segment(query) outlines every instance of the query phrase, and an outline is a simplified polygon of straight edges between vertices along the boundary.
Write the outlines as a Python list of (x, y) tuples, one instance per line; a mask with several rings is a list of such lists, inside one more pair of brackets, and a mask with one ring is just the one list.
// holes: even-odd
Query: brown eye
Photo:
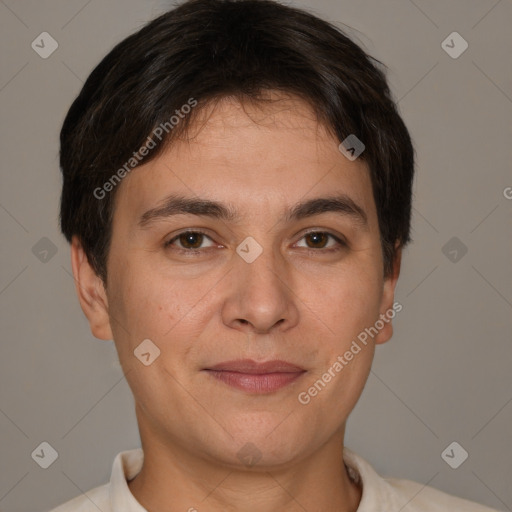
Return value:
[(311, 231), (303, 236), (301, 240), (305, 241), (305, 245), (299, 244), (297, 246), (312, 250), (324, 250), (323, 252), (335, 251), (347, 246), (344, 240), (328, 232), (316, 231)]
[[(174, 237), (165, 243), (166, 248), (170, 247), (178, 251), (198, 251), (213, 246), (213, 243), (210, 237), (199, 231), (185, 231)], [(204, 246), (204, 243), (209, 241), (209, 245)]]
[(305, 235), (306, 240), (312, 241), (308, 243), (308, 247), (315, 248), (324, 248), (328, 242), (329, 236), (328, 234), (321, 232), (315, 232)]
[(190, 232), (186, 232), (188, 233), (183, 233), (179, 235), (178, 239), (180, 243), (183, 248), (193, 249), (197, 249), (201, 246), (203, 239), (204, 235), (202, 233)]

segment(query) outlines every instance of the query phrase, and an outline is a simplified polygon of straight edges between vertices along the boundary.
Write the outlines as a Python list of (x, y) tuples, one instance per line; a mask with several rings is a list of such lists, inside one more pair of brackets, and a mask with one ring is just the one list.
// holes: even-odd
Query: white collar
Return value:
[[(109, 490), (112, 512), (147, 512), (135, 498), (128, 487), (128, 481), (132, 480), (140, 471), (143, 465), (144, 455), (141, 448), (119, 452), (113, 461)], [(371, 509), (375, 503), (381, 502), (392, 501), (394, 492), (391, 486), (386, 485), (385, 481), (377, 474), (368, 462), (344, 446), (344, 461), (349, 469), (349, 476), (362, 484), (363, 490), (360, 504), (357, 510), (363, 512)]]

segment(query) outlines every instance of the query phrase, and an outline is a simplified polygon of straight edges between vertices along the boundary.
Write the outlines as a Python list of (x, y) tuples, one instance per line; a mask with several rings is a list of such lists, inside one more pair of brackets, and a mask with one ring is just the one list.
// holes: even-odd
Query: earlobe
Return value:
[(385, 277), (384, 281), (380, 312), (380, 318), (384, 324), (384, 326), (374, 338), (374, 342), (377, 344), (381, 344), (386, 342), (392, 337), (393, 331), (392, 318), (394, 318), (398, 310), (399, 312), (402, 308), (397, 309), (397, 306), (394, 301), (394, 296), (396, 285), (400, 272), (402, 252), (401, 246), (397, 243), (395, 247), (395, 256), (393, 262), (393, 268), (391, 274)]
[(113, 339), (112, 334), (108, 309), (108, 301), (103, 281), (96, 273), (90, 264), (80, 241), (77, 236), (73, 236), (71, 244), (71, 261), (76, 290), (83, 311), (88, 320), (92, 334), (98, 339), (109, 340)]

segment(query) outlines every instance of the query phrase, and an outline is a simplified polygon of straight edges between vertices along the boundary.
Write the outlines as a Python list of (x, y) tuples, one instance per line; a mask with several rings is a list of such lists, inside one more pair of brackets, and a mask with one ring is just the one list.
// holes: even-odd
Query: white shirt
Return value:
[[(381, 478), (364, 459), (345, 447), (343, 456), (351, 477), (362, 482), (362, 497), (357, 512), (497, 512), (496, 510), (453, 496), (412, 481), (392, 478)], [(134, 497), (129, 489), (127, 482), (135, 477), (142, 468), (144, 455), (142, 448), (120, 452), (114, 459), (111, 476), (109, 483), (95, 488), (61, 505), (50, 512), (116, 512), (147, 512)]]

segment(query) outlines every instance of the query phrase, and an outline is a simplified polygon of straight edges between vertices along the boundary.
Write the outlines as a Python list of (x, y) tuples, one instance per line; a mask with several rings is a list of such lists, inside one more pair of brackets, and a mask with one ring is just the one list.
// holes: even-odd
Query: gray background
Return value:
[[(501, 510), (512, 510), (512, 409), (511, 346), (512, 270), (511, 217), (512, 201), (505, 196), (512, 184), (512, 64), (511, 0), (357, 0), (292, 1), (336, 23), (350, 25), (349, 34), (389, 67), (389, 80), (418, 152), (412, 244), (406, 251), (396, 297), (405, 307), (395, 320), (395, 338), (377, 349), (376, 360), (364, 393), (349, 422), (346, 445), (368, 459), (381, 474), (415, 480)], [(120, 369), (113, 343), (93, 339), (75, 296), (68, 247), (57, 228), (60, 175), (58, 165), (58, 134), (64, 115), (95, 64), (120, 40), (164, 10), (168, 2), (125, 0), (0, 0), (0, 39), (2, 46), (0, 90), (2, 173), (0, 215), (2, 229), (0, 291), (3, 333), (0, 362), (0, 510), (4, 512), (44, 511), (108, 480), (115, 454), (140, 445), (130, 390)], [(49, 32), (60, 46), (48, 59), (42, 59), (30, 45), (43, 30)], [(440, 454), (454, 440), (468, 451), (469, 457), (457, 470), (449, 467)], [(58, 451), (58, 459), (47, 469), (40, 468), (30, 455), (45, 440)], [(447, 54), (440, 43), (456, 30), (470, 45), (456, 60)], [(36, 245), (43, 236), (51, 240), (58, 252), (44, 256)], [(454, 236), (456, 253), (441, 250)]]

